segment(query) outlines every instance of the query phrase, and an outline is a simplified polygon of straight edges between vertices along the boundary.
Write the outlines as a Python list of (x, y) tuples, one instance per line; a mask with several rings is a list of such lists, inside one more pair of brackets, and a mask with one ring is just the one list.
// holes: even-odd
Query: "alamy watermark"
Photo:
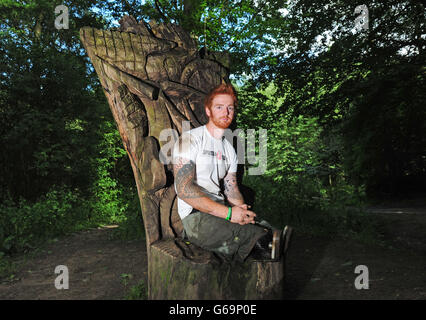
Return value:
[(354, 285), (357, 290), (368, 289), (369, 289), (369, 271), (367, 266), (363, 265), (357, 265), (354, 272), (360, 275), (355, 278), (355, 280)]
[(56, 289), (61, 290), (65, 289), (69, 289), (69, 274), (68, 267), (64, 265), (57, 265), (54, 271), (56, 273), (54, 274), (59, 274), (55, 279), (54, 284)]
[(69, 29), (69, 11), (67, 6), (63, 5), (59, 5), (55, 7), (55, 13), (56, 15), (59, 14), (56, 18), (54, 22), (54, 24), (55, 28), (59, 30), (64, 29)]
[[(237, 129), (233, 131), (230, 129), (224, 129), (223, 137), (231, 143), (237, 138), (237, 146), (236, 151), (238, 164), (246, 164), (246, 160), (251, 167), (248, 168), (248, 175), (261, 175), (267, 170), (267, 130), (261, 128), (257, 130), (253, 129), (249, 129), (245, 132), (241, 129)], [(167, 142), (160, 148), (159, 158), (162, 163), (166, 165), (171, 163), (174, 164), (175, 157), (173, 155), (175, 150), (178, 154), (193, 155), (199, 150), (192, 135), (186, 133), (190, 128), (190, 121), (183, 121), (182, 126), (182, 136), (179, 140), (179, 133), (175, 130), (170, 128), (161, 130), (159, 138), (160, 142)], [(226, 156), (222, 154), (222, 150), (202, 150), (203, 154), (211, 156), (217, 157), (218, 161), (227, 161)], [(207, 164), (211, 162), (208, 157), (200, 157), (197, 161), (198, 164), (203, 164), (204, 158)], [(256, 138), (258, 132), (258, 154), (256, 154)], [(179, 143), (175, 144), (177, 140)]]
[(368, 30), (369, 28), (369, 12), (367, 7), (364, 3), (363, 5), (358, 5), (355, 9), (354, 14), (359, 14), (355, 19), (355, 29), (359, 31), (364, 30)]

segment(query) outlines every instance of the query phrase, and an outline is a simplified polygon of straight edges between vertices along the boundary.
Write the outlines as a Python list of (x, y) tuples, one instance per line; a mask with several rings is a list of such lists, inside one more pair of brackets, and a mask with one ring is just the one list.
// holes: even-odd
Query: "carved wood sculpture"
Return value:
[(160, 134), (163, 129), (174, 129), (181, 135), (183, 121), (189, 121), (192, 128), (205, 124), (207, 120), (202, 101), (210, 89), (224, 81), (228, 81), (228, 71), (229, 63), (226, 55), (198, 50), (196, 41), (176, 25), (138, 22), (132, 17), (126, 16), (121, 19), (119, 30), (98, 30), (87, 26), (80, 30), (80, 37), (98, 75), (130, 160), (138, 191), (146, 234), (148, 261), (148, 294), (150, 299), (247, 299), (280, 298), (282, 293), (283, 275), (283, 262), (255, 262), (251, 261), (233, 266), (222, 262), (214, 255), (180, 239), (182, 224), (177, 212), (177, 204), (171, 165), (160, 162), (160, 149), (169, 141), (161, 141)]

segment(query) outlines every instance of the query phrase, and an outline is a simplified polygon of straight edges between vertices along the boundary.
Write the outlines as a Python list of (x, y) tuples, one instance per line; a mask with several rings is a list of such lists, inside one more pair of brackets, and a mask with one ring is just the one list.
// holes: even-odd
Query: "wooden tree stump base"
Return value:
[(279, 261), (274, 262), (268, 261), (254, 261), (250, 257), (243, 263), (224, 263), (213, 254), (192, 244), (188, 244), (179, 239), (159, 240), (150, 246), (149, 285), (149, 299), (172, 300), (178, 299), (183, 300), (239, 300), (282, 299), (283, 295), (284, 269), (284, 257)]

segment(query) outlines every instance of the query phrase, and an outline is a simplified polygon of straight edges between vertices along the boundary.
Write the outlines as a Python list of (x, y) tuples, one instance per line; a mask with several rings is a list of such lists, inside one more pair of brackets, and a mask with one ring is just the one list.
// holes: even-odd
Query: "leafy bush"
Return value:
[(123, 146), (121, 138), (114, 122), (110, 120), (105, 120), (101, 125), (100, 129), (103, 133), (103, 138), (97, 147), (99, 150), (99, 156), (93, 160), (93, 166), (95, 173), (95, 177), (90, 192), (90, 204), (93, 211), (96, 215), (97, 222), (101, 224), (119, 224), (119, 228), (114, 233), (113, 237), (125, 240), (140, 239), (144, 237), (144, 229), (139, 200), (132, 171), (129, 164), (128, 156)]
[(34, 247), (49, 239), (91, 227), (119, 222), (120, 226), (115, 234), (115, 238), (126, 239), (139, 239), (144, 237), (144, 229), (137, 194), (129, 199), (123, 196), (110, 203), (105, 203), (94, 197), (86, 199), (76, 190), (72, 191), (65, 187), (58, 187), (40, 198), (35, 202), (31, 202), (22, 198), (16, 203), (9, 199), (0, 204), (0, 252), (8, 253), (21, 252)]
[[(344, 190), (334, 190), (338, 195), (335, 200), (331, 200), (325, 197), (316, 196), (312, 196), (314, 190), (309, 188), (309, 184), (300, 179), (297, 183), (288, 180), (274, 181), (273, 177), (263, 176), (253, 176), (245, 175), (242, 183), (253, 190), (255, 194), (255, 200), (253, 209), (260, 219), (264, 219), (271, 223), (273, 226), (282, 228), (286, 225), (290, 225), (296, 228), (299, 232), (320, 235), (337, 235), (345, 237), (357, 238), (368, 241), (373, 239), (374, 225), (364, 209), (361, 202), (356, 203), (352, 191)], [(330, 192), (330, 190), (326, 190), (326, 194)]]
[(140, 280), (137, 285), (131, 287), (128, 293), (126, 294), (125, 299), (128, 300), (147, 300), (148, 298), (148, 291), (144, 280)]
[[(371, 223), (363, 212), (362, 206), (365, 193), (363, 186), (356, 187), (348, 181), (347, 176), (342, 163), (343, 141), (340, 135), (331, 129), (325, 130), (318, 117), (300, 115), (296, 117), (291, 117), (278, 111), (283, 101), (273, 96), (277, 89), (272, 84), (265, 89), (249, 92), (242, 88), (242, 97), (245, 108), (241, 112), (239, 120), (239, 126), (247, 130), (251, 127), (256, 129), (267, 128), (267, 168), (263, 175), (259, 176), (244, 175), (243, 184), (254, 190), (256, 196), (254, 208), (258, 215), (278, 227), (282, 227), (286, 224), (297, 226), (301, 230), (311, 233), (322, 234), (356, 235), (370, 229)], [(257, 141), (256, 146), (256, 153), (260, 152)]]
[(134, 195), (127, 200), (128, 206), (123, 214), (123, 218), (117, 229), (115, 229), (113, 236), (115, 239), (128, 240), (145, 239), (145, 232), (144, 227), (140, 205), (139, 198), (136, 192), (130, 194)]
[[(102, 138), (96, 147), (99, 151), (96, 158), (91, 159), (91, 165), (93, 169), (92, 183), (90, 188), (84, 191), (64, 185), (60, 186), (54, 186), (45, 194), (32, 201), (21, 197), (18, 201), (14, 200), (9, 196), (0, 205), (0, 252), (19, 252), (36, 246), (46, 240), (60, 235), (90, 227), (108, 224), (121, 224), (115, 236), (124, 239), (132, 239), (144, 237), (144, 232), (139, 203), (133, 181), (126, 184), (119, 181), (119, 177), (122, 173), (117, 173), (117, 162), (127, 156), (114, 123), (108, 119), (101, 123)], [(123, 162), (124, 171), (129, 171), (129, 165)]]
[(14, 274), (16, 270), (16, 263), (12, 262), (10, 258), (6, 257), (4, 253), (0, 251), (0, 282), (4, 279), (13, 280), (15, 276)]
[(40, 198), (34, 203), (22, 198), (16, 203), (9, 198), (0, 205), (0, 251), (7, 252), (14, 252), (21, 251), (34, 246), (49, 238), (64, 234), (76, 230), (85, 226), (89, 223), (91, 216), (90, 207), (86, 205), (85, 201), (80, 198), (76, 190), (72, 191), (64, 187), (58, 187)]

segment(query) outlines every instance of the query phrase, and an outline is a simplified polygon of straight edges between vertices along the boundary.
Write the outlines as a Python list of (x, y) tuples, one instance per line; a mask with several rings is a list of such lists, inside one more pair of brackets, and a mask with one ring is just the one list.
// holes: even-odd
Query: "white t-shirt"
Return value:
[[(222, 139), (217, 139), (213, 137), (204, 125), (183, 133), (181, 139), (178, 139), (173, 148), (173, 163), (176, 163), (176, 158), (180, 157), (195, 162), (196, 173), (194, 182), (201, 187), (208, 197), (214, 201), (224, 203), (224, 196), (220, 189), (220, 181), (229, 173), (237, 172), (237, 166), (238, 162), (236, 153), (230, 142), (223, 137)], [(181, 219), (183, 219), (191, 213), (194, 208), (178, 197), (178, 212)], [(175, 191), (176, 189), (176, 179), (175, 181)]]

